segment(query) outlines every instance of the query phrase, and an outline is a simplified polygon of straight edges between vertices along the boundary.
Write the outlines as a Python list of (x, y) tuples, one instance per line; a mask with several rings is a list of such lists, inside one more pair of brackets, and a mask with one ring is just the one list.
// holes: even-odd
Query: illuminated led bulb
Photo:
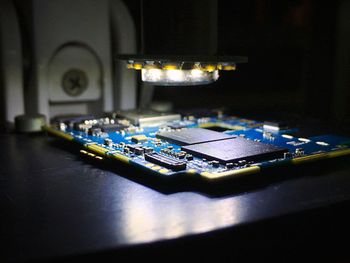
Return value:
[(146, 55), (126, 55), (118, 55), (118, 59), (125, 60), (128, 62), (127, 68), (132, 69), (141, 70), (141, 76), (143, 81), (153, 85), (164, 86), (177, 86), (200, 85), (208, 84), (216, 81), (219, 77), (219, 71), (231, 71), (236, 70), (236, 63), (245, 63), (248, 61), (247, 57), (241, 56), (229, 56), (207, 55), (154, 55), (150, 54)]
[(164, 72), (160, 69), (142, 69), (141, 71), (142, 77), (142, 81), (151, 82), (156, 82), (163, 81), (163, 76)]
[(185, 77), (186, 77), (184, 72), (181, 70), (173, 69), (175, 70), (166, 70), (165, 73), (169, 81), (177, 82), (181, 82), (185, 81)]
[(137, 62), (129, 61), (127, 65), (127, 68), (130, 69), (141, 70), (143, 66), (143, 63), (139, 62)]
[(180, 65), (176, 63), (163, 63), (162, 65), (162, 69), (165, 70), (176, 70), (180, 68)]
[(218, 64), (218, 69), (221, 70), (229, 71), (236, 70), (236, 64), (232, 63), (222, 63)]
[(191, 72), (192, 77), (195, 78), (201, 78), (203, 74), (203, 71), (199, 69), (192, 69)]
[(148, 69), (142, 68), (142, 81), (150, 83), (155, 85), (176, 86), (201, 85), (211, 83), (217, 80), (219, 76), (218, 70), (211, 72), (201, 70), (197, 69), (185, 70), (176, 69), (172, 70)]
[(203, 70), (210, 72), (212, 72), (216, 70), (217, 70), (217, 66), (215, 65), (210, 64), (202, 66), (203, 68)]

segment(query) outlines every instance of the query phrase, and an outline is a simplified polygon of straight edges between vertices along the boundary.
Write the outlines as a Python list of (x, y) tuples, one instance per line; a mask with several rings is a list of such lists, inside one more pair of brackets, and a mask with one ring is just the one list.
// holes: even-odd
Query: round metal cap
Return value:
[(45, 125), (46, 119), (44, 115), (40, 114), (30, 115), (25, 115), (20, 115), (15, 117), (15, 127), (17, 132), (28, 133), (34, 132), (38, 132), (42, 131), (42, 127)]

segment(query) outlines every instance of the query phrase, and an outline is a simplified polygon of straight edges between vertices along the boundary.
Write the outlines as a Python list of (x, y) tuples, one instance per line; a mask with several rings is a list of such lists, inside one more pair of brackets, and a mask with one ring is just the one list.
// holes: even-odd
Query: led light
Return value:
[(185, 73), (181, 70), (176, 70), (176, 69), (174, 70), (169, 70), (165, 71), (165, 75), (166, 74), (169, 81), (178, 82), (184, 81), (186, 76), (185, 77)]
[(198, 69), (192, 69), (191, 72), (193, 78), (201, 78), (203, 74), (203, 71), (202, 71)]
[(179, 67), (178, 63), (163, 63), (162, 68), (165, 70), (174, 70), (179, 69)]
[(234, 63), (219, 63), (218, 65), (218, 69), (220, 70), (231, 71), (236, 70), (236, 64)]
[(212, 72), (216, 70), (217, 70), (217, 66), (215, 65), (207, 64), (209, 65), (204, 65), (203, 68), (205, 71)]
[(133, 67), (134, 65), (134, 69), (138, 70), (142, 69), (142, 65), (143, 67), (142, 63), (134, 63)]
[(174, 86), (193, 85), (200, 85), (212, 83), (218, 79), (219, 75), (217, 70), (211, 71), (213, 72), (204, 71), (197, 69), (186, 70), (174, 69), (163, 70), (159, 69), (147, 69), (143, 68), (141, 72), (142, 74), (142, 81), (147, 82), (151, 84), (158, 85)]
[(151, 82), (156, 82), (163, 81), (163, 74), (164, 74), (163, 70), (159, 69), (142, 69), (141, 74), (142, 72), (142, 81)]
[(126, 60), (128, 69), (141, 70), (142, 81), (147, 82), (153, 85), (162, 86), (177, 86), (200, 85), (209, 84), (216, 81), (219, 77), (219, 71), (232, 71), (236, 69), (237, 63), (245, 63), (248, 61), (247, 57), (239, 56), (206, 56), (200, 55), (196, 56), (186, 55), (118, 55), (118, 59)]

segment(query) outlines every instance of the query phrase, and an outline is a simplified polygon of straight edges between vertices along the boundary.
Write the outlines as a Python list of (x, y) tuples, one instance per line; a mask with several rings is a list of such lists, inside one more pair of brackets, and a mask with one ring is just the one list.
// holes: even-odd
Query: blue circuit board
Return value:
[[(50, 126), (45, 127), (46, 131), (52, 134), (77, 143), (82, 146), (81, 153), (100, 159), (108, 158), (116, 161), (115, 165), (121, 162), (141, 168), (153, 175), (170, 178), (182, 175), (197, 177), (208, 182), (254, 174), (277, 165), (296, 165), (350, 154), (350, 138), (332, 135), (325, 135), (305, 138), (297, 136), (297, 130), (286, 127), (280, 127), (257, 121), (231, 116), (204, 117), (198, 118), (190, 116), (171, 115), (171, 119), (164, 116), (160, 119), (152, 120), (144, 124), (131, 121), (127, 118), (121, 117), (108, 117), (98, 118), (84, 117), (64, 119), (57, 121)], [(229, 150), (217, 149), (210, 149), (222, 144), (227, 145)], [(205, 132), (199, 138), (199, 142), (195, 141), (203, 130), (210, 131), (208, 139)], [(240, 144), (242, 149), (238, 149), (235, 143), (239, 140)], [(191, 138), (186, 137), (190, 132)], [(244, 156), (245, 151), (250, 153)], [(238, 155), (243, 151), (243, 156)], [(214, 155), (218, 152), (218, 156)]]

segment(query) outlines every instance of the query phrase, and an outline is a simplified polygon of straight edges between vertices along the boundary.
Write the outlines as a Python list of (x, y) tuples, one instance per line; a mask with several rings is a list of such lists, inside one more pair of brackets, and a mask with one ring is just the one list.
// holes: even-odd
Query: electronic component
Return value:
[[(45, 129), (52, 134), (78, 143), (87, 150), (88, 154), (97, 158), (107, 158), (116, 159), (162, 176), (187, 176), (204, 179), (208, 182), (226, 177), (235, 177), (259, 172), (263, 168), (282, 165), (298, 165), (302, 163), (327, 159), (350, 154), (350, 142), (349, 138), (339, 136), (325, 135), (311, 138), (295, 134), (296, 129), (287, 130), (293, 135), (286, 134), (283, 130), (269, 131), (261, 128), (263, 123), (231, 116), (215, 116), (196, 118), (191, 115), (172, 121), (169, 114), (164, 115), (152, 112), (133, 111), (134, 123), (142, 123), (145, 116), (147, 125), (143, 127), (132, 125), (126, 118), (120, 118), (123, 113), (117, 113), (91, 118), (91, 116), (80, 116), (67, 119), (59, 119), (57, 123)], [(157, 124), (160, 116), (166, 116), (163, 124)], [(221, 133), (220, 127), (228, 129)], [(130, 114), (129, 119), (133, 119)], [(209, 129), (220, 130), (215, 131)]]
[(233, 168), (234, 166), (234, 164), (230, 162), (228, 163), (226, 163), (226, 168), (229, 169)]
[(233, 136), (218, 132), (200, 128), (193, 128), (189, 129), (185, 129), (177, 131), (165, 132), (160, 132), (156, 134), (156, 137), (163, 140), (180, 145), (188, 145), (201, 143), (206, 142), (221, 140), (229, 139), (233, 137)]
[(162, 166), (173, 170), (176, 171), (185, 170), (186, 168), (186, 162), (173, 159), (172, 158), (161, 155), (155, 152), (151, 153), (145, 153), (144, 158), (145, 156), (145, 160)]
[(130, 111), (126, 111), (118, 113), (123, 117), (131, 121), (132, 124), (142, 127), (156, 126), (164, 124), (168, 122), (181, 120), (181, 116), (178, 114), (176, 114), (160, 113), (152, 111), (136, 110), (132, 110)]
[(283, 122), (269, 121), (265, 121), (263, 125), (263, 129), (266, 130), (275, 131), (284, 130), (288, 128), (288, 127), (287, 123)]
[(135, 135), (131, 137), (131, 141), (135, 143), (139, 143), (144, 142), (148, 140), (147, 136), (146, 136), (142, 134), (143, 135)]
[(75, 128), (79, 127), (77, 125), (82, 122), (86, 120), (92, 119), (96, 118), (92, 115), (76, 115), (72, 114), (74, 115), (64, 115), (53, 118), (53, 121), (56, 123), (63, 123), (67, 125), (67, 127), (71, 128), (75, 127)]
[(108, 133), (113, 132), (119, 131), (124, 129), (129, 126), (127, 126), (119, 123), (116, 123), (112, 124), (104, 124), (97, 127), (101, 128), (101, 131), (104, 132)]
[(113, 142), (111, 139), (107, 138), (104, 139), (104, 144), (108, 146), (112, 146)]
[(186, 154), (186, 156), (185, 156), (188, 161), (189, 161), (193, 160), (193, 156), (190, 154)]
[(285, 152), (289, 150), (282, 148), (278, 147), (237, 137), (232, 139), (210, 142), (192, 145), (184, 146), (183, 145), (182, 149), (191, 154), (195, 156), (205, 158), (209, 160), (216, 160), (222, 162), (220, 163), (237, 162), (242, 160), (251, 161), (258, 161), (270, 159), (283, 158)]
[(128, 144), (125, 149), (127, 148), (130, 152), (137, 154), (135, 155), (139, 155), (143, 154), (144, 150), (140, 145), (134, 145)]
[(178, 153), (177, 152), (176, 157), (180, 159), (184, 159), (186, 155), (186, 152), (182, 151)]
[(210, 162), (210, 166), (211, 165), (214, 167), (219, 167), (219, 161), (214, 160)]
[(144, 153), (152, 153), (153, 152), (153, 148), (149, 147), (143, 147)]
[(91, 127), (93, 128), (89, 128), (88, 131), (88, 135), (95, 136), (97, 136), (101, 134), (102, 132), (101, 128), (97, 127)]
[(186, 127), (186, 126), (185, 124), (177, 123), (176, 122), (174, 123), (168, 124), (167, 126), (172, 129), (181, 129)]

